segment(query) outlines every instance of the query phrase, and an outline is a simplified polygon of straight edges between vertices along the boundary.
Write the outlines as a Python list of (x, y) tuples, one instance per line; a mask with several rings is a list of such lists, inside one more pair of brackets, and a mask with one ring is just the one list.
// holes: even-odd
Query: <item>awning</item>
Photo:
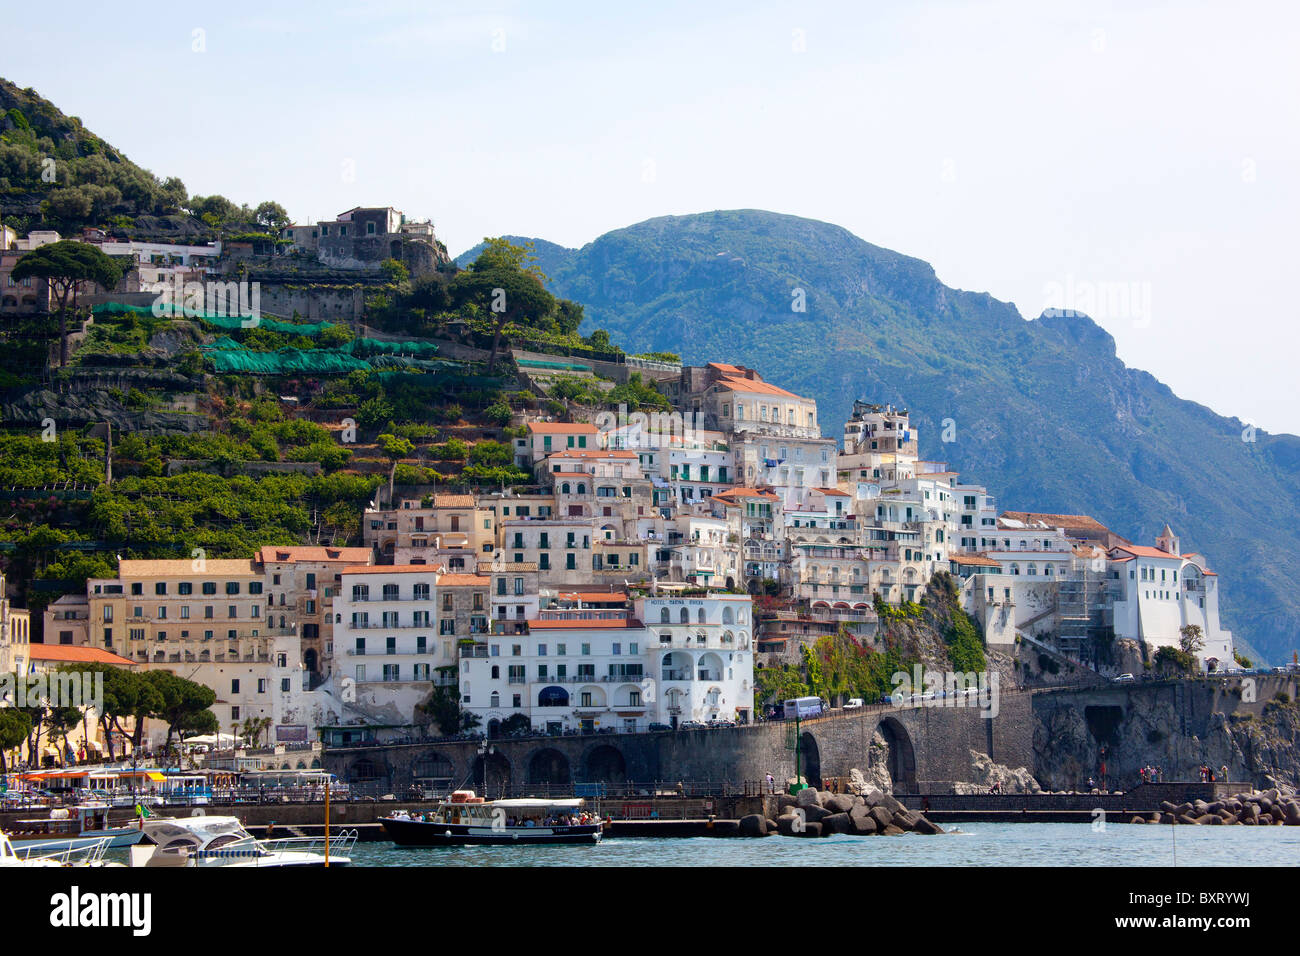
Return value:
[(153, 782), (165, 782), (165, 776), (160, 773), (154, 772), (148, 772), (145, 778)]

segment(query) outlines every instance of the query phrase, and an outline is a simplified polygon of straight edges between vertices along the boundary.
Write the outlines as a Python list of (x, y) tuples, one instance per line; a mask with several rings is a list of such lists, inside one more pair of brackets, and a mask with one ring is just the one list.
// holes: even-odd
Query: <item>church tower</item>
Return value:
[(1161, 533), (1156, 540), (1156, 546), (1160, 549), (1174, 555), (1180, 555), (1181, 551), (1178, 537), (1174, 534), (1167, 523), (1166, 523)]

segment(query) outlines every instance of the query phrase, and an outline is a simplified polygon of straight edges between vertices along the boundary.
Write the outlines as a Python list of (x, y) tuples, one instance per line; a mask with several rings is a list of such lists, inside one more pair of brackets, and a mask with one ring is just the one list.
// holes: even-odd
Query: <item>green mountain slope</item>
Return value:
[[(1183, 550), (1205, 552), (1224, 584), (1223, 619), (1269, 660), (1289, 659), (1300, 629), (1300, 599), (1290, 577), (1294, 561), (1287, 532), (1300, 518), (1300, 437), (1257, 433), (1255, 442), (1242, 442), (1243, 424), (1176, 396), (1147, 372), (1128, 368), (1116, 357), (1113, 338), (1086, 317), (1051, 316), (1025, 321), (1008, 302), (943, 286), (927, 263), (864, 242), (838, 226), (754, 209), (657, 218), (606, 234), (577, 251), (534, 240), (540, 264), (558, 294), (584, 305), (588, 328), (603, 327), (628, 351), (672, 350), (691, 363), (722, 360), (754, 366), (771, 380), (819, 400), (824, 428), (833, 434), (857, 397), (909, 406), (922, 430), (922, 456), (948, 461), (968, 478), (986, 484), (1004, 509), (1092, 514), (1124, 536), (1149, 545), (1166, 520), (1181, 534)], [(945, 418), (955, 425), (955, 441), (940, 441)], [(794, 311), (795, 290), (802, 290), (806, 311)]]

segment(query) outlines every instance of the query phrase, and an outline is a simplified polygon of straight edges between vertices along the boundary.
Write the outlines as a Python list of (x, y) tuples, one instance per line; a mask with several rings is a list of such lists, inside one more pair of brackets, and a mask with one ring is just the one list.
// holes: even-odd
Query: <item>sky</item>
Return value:
[(453, 256), (489, 235), (528, 235), (573, 247), (650, 217), (735, 208), (760, 208), (832, 222), (875, 244), (927, 260), (944, 283), (1013, 302), (1027, 319), (1052, 306), (1086, 311), (1115, 337), (1121, 360), (1152, 373), (1179, 394), (1266, 430), (1300, 433), (1298, 301), (1291, 284), (1300, 250), (1300, 65), (1300, 5), (1294, 3), (1000, 0), (830, 3), (501, 3), (345, 2), (104, 5), (63, 0), (56, 17), (42, 4), (3, 3), (0, 76), (37, 91), (149, 170), (182, 178), (191, 194), (220, 193), (250, 206), (274, 198), (299, 222), (327, 219), (355, 205), (392, 205), (416, 219), (430, 218)]

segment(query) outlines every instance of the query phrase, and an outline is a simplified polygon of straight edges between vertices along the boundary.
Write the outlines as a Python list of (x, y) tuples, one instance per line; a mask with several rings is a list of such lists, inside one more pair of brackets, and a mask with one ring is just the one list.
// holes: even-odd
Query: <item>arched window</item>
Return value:
[(491, 679), (499, 679), (499, 665), (493, 665), (491, 668)]
[(569, 694), (564, 688), (556, 686), (548, 686), (539, 692), (538, 707), (567, 707), (569, 703)]
[(1037, 576), (1037, 565), (1033, 562), (1029, 562), (1027, 566), (1027, 574), (1031, 576)]
[(698, 609), (697, 618), (697, 623), (701, 624), (705, 624), (706, 622), (705, 610), (702, 607)]
[(571, 490), (571, 485), (567, 482), (561, 484), (561, 492), (564, 494), (569, 494)]
[(1011, 563), (1011, 574), (1016, 576), (1020, 575), (1020, 566), (1016, 563)]
[(680, 623), (687, 624), (690, 622), (689, 615), (689, 610), (684, 607), (680, 609), (679, 619)]
[(722, 622), (725, 626), (734, 623), (734, 614), (732, 608), (729, 606), (724, 606), (722, 617)]
[(490, 696), (490, 705), (492, 708), (496, 708), (500, 706), (500, 697), (499, 692), (494, 691)]
[(666, 624), (671, 622), (671, 617), (669, 607), (661, 607), (660, 622)]
[(577, 486), (577, 493), (580, 495), (586, 494), (586, 487), (584, 483), (579, 483)]

